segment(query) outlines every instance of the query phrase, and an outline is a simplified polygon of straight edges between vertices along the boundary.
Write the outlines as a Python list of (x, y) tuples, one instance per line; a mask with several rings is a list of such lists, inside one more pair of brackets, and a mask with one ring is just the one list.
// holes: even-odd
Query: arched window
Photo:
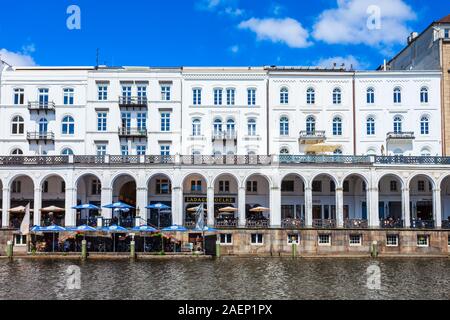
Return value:
[(395, 88), (394, 89), (394, 103), (399, 104), (402, 102), (401, 88), (397, 87)]
[(289, 134), (289, 119), (286, 117), (282, 117), (280, 120), (280, 135), (283, 136), (288, 136)]
[(308, 88), (307, 91), (307, 97), (306, 95), (307, 104), (315, 104), (315, 89), (313, 88)]
[(375, 92), (374, 88), (368, 88), (367, 91), (367, 104), (374, 104), (375, 102)]
[(429, 148), (423, 148), (421, 151), (421, 156), (431, 156), (431, 152)]
[(280, 151), (280, 155), (289, 155), (289, 150), (286, 148), (282, 148)]
[(427, 87), (422, 87), (420, 93), (420, 99), (421, 103), (428, 103), (429, 99), (429, 92)]
[(229, 119), (228, 121), (227, 119), (227, 132), (230, 133), (234, 133), (235, 131), (235, 121), (233, 119)]
[(429, 118), (427, 116), (423, 116), (420, 121), (420, 126), (421, 134), (424, 135), (428, 135), (429, 133)]
[(288, 88), (284, 87), (280, 89), (280, 104), (288, 104), (289, 102), (289, 92)]
[(69, 148), (66, 148), (62, 150), (61, 155), (67, 156), (70, 155), (74, 155), (74, 154), (73, 150)]
[(45, 118), (41, 118), (39, 121), (39, 133), (44, 134), (46, 134), (48, 131), (48, 120)]
[(11, 153), (13, 155), (23, 155), (23, 151), (19, 148), (14, 149)]
[(74, 119), (70, 116), (65, 116), (62, 121), (62, 134), (65, 135), (73, 135), (75, 130), (75, 124)]
[(306, 130), (308, 135), (311, 135), (315, 134), (316, 126), (316, 121), (314, 117), (313, 116), (309, 116), (306, 120)]
[(333, 152), (334, 154), (335, 155), (342, 155), (343, 153), (341, 149), (337, 149)]
[(24, 134), (24, 119), (20, 116), (15, 116), (12, 120), (12, 126), (11, 130), (12, 134)]
[(256, 136), (256, 120), (254, 119), (249, 119), (248, 122), (248, 135), (251, 136)]
[(214, 129), (214, 134), (221, 134), (222, 132), (222, 120), (220, 119), (216, 119), (214, 122), (213, 131)]
[(368, 117), (366, 123), (367, 131), (366, 129), (367, 135), (375, 135), (375, 119), (372, 117)]
[(198, 119), (194, 119), (192, 122), (192, 135), (195, 136), (201, 136), (201, 121)]
[(394, 133), (402, 133), (402, 118), (400, 116), (396, 116), (395, 118), (394, 116), (394, 123), (393, 121), (394, 129)]
[(342, 102), (342, 93), (340, 88), (335, 88), (333, 91), (333, 104), (341, 104)]
[(369, 149), (368, 150), (366, 154), (367, 155), (374, 155), (372, 156), (376, 155), (376, 153), (375, 149), (371, 148)]
[(333, 120), (333, 135), (336, 136), (341, 136), (342, 134), (342, 119), (339, 117), (335, 117)]

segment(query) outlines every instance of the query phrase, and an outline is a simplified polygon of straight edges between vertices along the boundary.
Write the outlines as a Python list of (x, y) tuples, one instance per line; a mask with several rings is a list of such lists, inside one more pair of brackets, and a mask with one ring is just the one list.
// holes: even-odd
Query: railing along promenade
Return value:
[(357, 165), (450, 165), (450, 157), (404, 156), (356, 156), (300, 155), (249, 155), (241, 156), (237, 155), (215, 156), (192, 155), (186, 156), (174, 155), (166, 156), (156, 155), (140, 156), (134, 155), (126, 156), (104, 155), (106, 156), (86, 155), (62, 156), (15, 156), (0, 156), (0, 165), (7, 166), (74, 165), (173, 165), (204, 166), (222, 165), (265, 166), (276, 165), (285, 166), (303, 164)]

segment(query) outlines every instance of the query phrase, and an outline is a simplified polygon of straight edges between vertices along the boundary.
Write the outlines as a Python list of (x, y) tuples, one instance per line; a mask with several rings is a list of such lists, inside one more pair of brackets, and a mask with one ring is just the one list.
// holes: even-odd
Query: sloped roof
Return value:
[(450, 14), (437, 21), (439, 23), (450, 23)]

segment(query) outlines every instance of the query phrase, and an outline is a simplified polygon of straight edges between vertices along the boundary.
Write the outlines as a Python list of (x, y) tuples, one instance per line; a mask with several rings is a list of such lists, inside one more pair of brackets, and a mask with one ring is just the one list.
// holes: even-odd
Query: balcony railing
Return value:
[(109, 163), (112, 164), (139, 164), (140, 162), (140, 156), (134, 155), (130, 155), (126, 156), (109, 156)]
[(232, 218), (228, 219), (216, 219), (215, 223), (215, 227), (218, 228), (236, 228), (238, 225), (238, 219)]
[(32, 102), (28, 102), (28, 109), (31, 111), (42, 111), (46, 112), (51, 111), (55, 111), (55, 103), (52, 101), (48, 102), (30, 101)]
[(186, 220), (184, 224), (185, 228), (190, 229), (195, 229), (196, 225), (196, 221), (192, 220)]
[(346, 219), (344, 222), (344, 227), (348, 229), (367, 229), (368, 227), (368, 220), (362, 219)]
[(131, 218), (125, 218), (123, 219), (103, 219), (103, 227), (109, 227), (113, 225), (117, 225), (126, 228), (133, 228), (135, 225), (135, 219)]
[(332, 163), (341, 164), (371, 164), (371, 156), (352, 156), (330, 155), (302, 155), (298, 156), (292, 155), (279, 155), (279, 162), (282, 164), (322, 164), (320, 163), (327, 164), (334, 164)]
[(192, 156), (181, 156), (181, 164), (188, 165), (268, 165), (272, 164), (272, 156), (252, 156), (254, 155), (242, 156), (231, 155), (225, 156), (210, 156), (194, 155)]
[(313, 228), (336, 228), (336, 220), (332, 219), (314, 219), (313, 222)]
[(267, 219), (255, 220), (251, 220), (247, 219), (246, 223), (246, 227), (249, 228), (253, 228), (257, 229), (261, 228), (269, 228), (270, 225), (270, 221)]
[(319, 131), (316, 130), (312, 131), (300, 131), (299, 138), (301, 143), (316, 142), (318, 142), (326, 140), (326, 132), (324, 131)]
[(433, 220), (428, 220), (412, 219), (411, 222), (411, 228), (414, 229), (434, 229), (435, 227), (435, 221)]
[(217, 140), (236, 140), (237, 138), (237, 132), (235, 131), (223, 131), (221, 132), (213, 132), (212, 140), (214, 141)]
[(385, 219), (381, 221), (380, 222), (380, 227), (383, 229), (394, 229), (403, 228), (404, 226), (404, 221), (400, 219)]
[(100, 164), (104, 164), (105, 162), (105, 156), (97, 156), (86, 155), (82, 156), (74, 156), (74, 163), (76, 164), (95, 165)]
[(415, 164), (436, 165), (450, 165), (450, 157), (443, 157), (421, 156), (375, 156), (375, 163), (378, 164)]
[(27, 140), (30, 141), (37, 141), (50, 142), (55, 140), (55, 134), (52, 132), (28, 132), (27, 135)]
[(145, 159), (145, 164), (159, 164), (157, 165), (164, 164), (175, 164), (175, 156), (165, 156), (157, 155), (153, 155), (151, 156), (146, 156)]
[(148, 134), (146, 128), (136, 128), (120, 127), (118, 131), (119, 137), (132, 138), (146, 138)]
[(69, 163), (69, 156), (6, 156), (4, 157), (0, 157), (0, 165), (9, 166), (32, 165), (64, 165)]
[(443, 220), (442, 223), (442, 229), (450, 229), (450, 220)]
[(282, 228), (289, 229), (297, 229), (304, 228), (305, 226), (305, 221), (301, 219), (287, 218), (282, 220)]
[(414, 140), (415, 138), (414, 132), (391, 132), (387, 133), (387, 140)]
[(120, 96), (119, 99), (119, 106), (122, 107), (137, 107), (146, 108), (148, 105), (148, 101), (147, 97), (134, 97)]

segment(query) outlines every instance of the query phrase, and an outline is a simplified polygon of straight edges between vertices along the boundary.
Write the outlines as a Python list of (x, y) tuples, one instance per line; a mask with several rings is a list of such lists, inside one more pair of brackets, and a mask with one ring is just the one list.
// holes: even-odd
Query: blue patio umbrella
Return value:
[(103, 206), (103, 208), (112, 209), (134, 209), (134, 207), (125, 203), (121, 202), (118, 202)]
[(188, 229), (182, 226), (174, 225), (169, 227), (168, 227), (161, 230), (161, 231), (166, 232), (187, 232), (188, 230)]
[[(100, 210), (100, 208), (94, 205), (90, 204), (84, 204), (80, 205), (77, 206), (71, 208), (73, 209), (78, 210)], [(90, 216), (88, 216), (88, 221), (90, 218)]]
[(76, 232), (96, 232), (97, 230), (97, 229), (87, 225), (84, 225), (80, 226), (72, 228), (68, 228), (69, 231)]
[(32, 232), (34, 228), (36, 230), (38, 230), (33, 232), (51, 233), (53, 234), (53, 238), (52, 247), (53, 252), (55, 252), (55, 234), (68, 231), (68, 230), (60, 226), (56, 225), (50, 225), (52, 226), (42, 227), (33, 227)]
[(115, 253), (115, 234), (118, 233), (128, 233), (128, 229), (125, 228), (120, 226), (114, 225), (112, 225), (108, 227), (104, 227), (100, 230), (110, 233), (112, 233), (113, 237), (113, 250)]
[(158, 210), (158, 228), (160, 228), (160, 211), (163, 210), (168, 210), (172, 209), (170, 207), (166, 205), (161, 203), (156, 203), (158, 204), (153, 204), (146, 207), (148, 209), (154, 209)]
[(194, 229), (193, 231), (202, 232), (217, 232), (218, 230), (207, 226), (206, 225), (203, 229), (199, 228)]
[(158, 230), (157, 229), (150, 226), (142, 225), (144, 226), (135, 227), (131, 230), (138, 232), (144, 233), (144, 252), (146, 252), (146, 238), (145, 233), (151, 233), (158, 232)]

